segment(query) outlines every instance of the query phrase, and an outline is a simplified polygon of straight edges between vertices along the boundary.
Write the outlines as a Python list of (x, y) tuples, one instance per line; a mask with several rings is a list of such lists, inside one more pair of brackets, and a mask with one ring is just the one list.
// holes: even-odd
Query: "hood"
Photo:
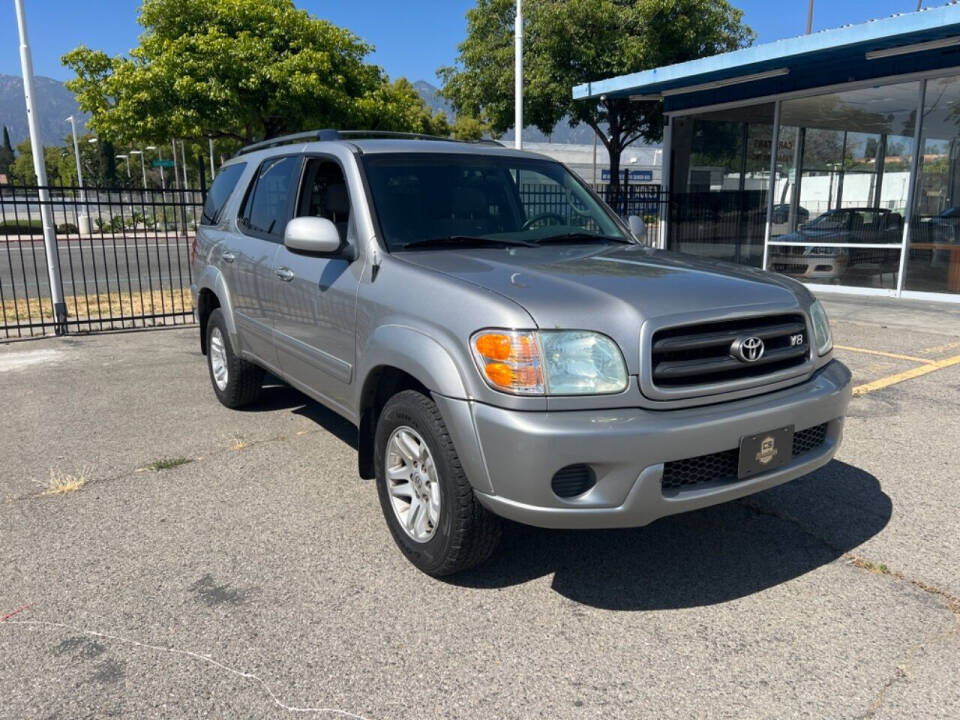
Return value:
[(810, 294), (796, 281), (749, 267), (649, 249), (639, 245), (596, 246), (592, 245), (566, 245), (535, 248), (515, 247), (407, 252), (396, 255), (407, 262), (466, 281), (506, 296), (527, 309), (540, 329), (587, 329), (601, 332), (618, 341), (633, 374), (638, 368), (640, 327), (645, 320), (698, 313), (715, 319), (753, 308), (760, 312), (797, 309)]

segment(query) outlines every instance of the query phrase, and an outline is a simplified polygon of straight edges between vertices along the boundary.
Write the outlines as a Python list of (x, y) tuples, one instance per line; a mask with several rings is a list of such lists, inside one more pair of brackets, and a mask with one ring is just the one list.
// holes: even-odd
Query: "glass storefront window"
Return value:
[(960, 293), (960, 76), (928, 80), (926, 85), (918, 171), (916, 179), (914, 205), (908, 242), (909, 248), (904, 288), (908, 290)]
[[(781, 104), (781, 125), (768, 268), (809, 282), (893, 289), (897, 285), (904, 219), (907, 200), (919, 82), (910, 82), (786, 100)], [(793, 152), (785, 152), (784, 138)]]
[(773, 129), (774, 104), (768, 103), (675, 119), (672, 125), (672, 144), (674, 160), (670, 248), (677, 251), (759, 267), (762, 262)]

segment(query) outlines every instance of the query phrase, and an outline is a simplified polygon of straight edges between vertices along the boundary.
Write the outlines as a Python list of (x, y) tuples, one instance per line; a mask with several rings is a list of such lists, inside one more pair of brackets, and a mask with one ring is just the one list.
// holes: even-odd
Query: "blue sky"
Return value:
[[(378, 48), (371, 59), (383, 67), (392, 77), (403, 75), (414, 81), (424, 79), (436, 84), (435, 69), (454, 60), (457, 45), (465, 34), (465, 11), (475, 3), (471, 0), (296, 0), (296, 4), (318, 16), (350, 29)], [(136, 20), (138, 3), (134, 0), (97, 0), (85, 2), (74, 0), (25, 0), (28, 24), (36, 74), (68, 80), (69, 75), (58, 61), (62, 54), (82, 43), (115, 54), (125, 53), (136, 44), (139, 30)], [(805, 28), (807, 0), (733, 0), (733, 4), (745, 10), (745, 21), (758, 33), (758, 43), (802, 34)], [(916, 0), (816, 0), (814, 30), (829, 28), (916, 9)], [(0, 74), (20, 74), (18, 43), (13, 3), (9, 0), (0, 1)], [(924, 6), (937, 6), (944, 3), (940, 0), (927, 0)]]

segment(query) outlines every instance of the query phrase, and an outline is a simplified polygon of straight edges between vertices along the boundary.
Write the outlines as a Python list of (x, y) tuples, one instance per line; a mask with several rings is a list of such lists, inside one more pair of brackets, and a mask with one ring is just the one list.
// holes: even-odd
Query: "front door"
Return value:
[(239, 213), (237, 222), (240, 232), (230, 246), (230, 257), (223, 257), (234, 304), (234, 312), (243, 349), (265, 365), (274, 369), (279, 365), (271, 310), (277, 301), (278, 279), (276, 273), (276, 254), (282, 243), (283, 232), (292, 207), (291, 198), (300, 175), (302, 160), (299, 156), (283, 156), (264, 161), (252, 180)]
[[(273, 319), (278, 345), (280, 369), (290, 381), (300, 385), (333, 406), (348, 407), (355, 363), (356, 303), (362, 264), (337, 257), (325, 257), (294, 252), (281, 245), (274, 258), (278, 281), (278, 298)], [(330, 219), (339, 229), (342, 243), (354, 243), (349, 195), (341, 167), (334, 160), (313, 158), (306, 163), (295, 211), (296, 216), (314, 215)]]

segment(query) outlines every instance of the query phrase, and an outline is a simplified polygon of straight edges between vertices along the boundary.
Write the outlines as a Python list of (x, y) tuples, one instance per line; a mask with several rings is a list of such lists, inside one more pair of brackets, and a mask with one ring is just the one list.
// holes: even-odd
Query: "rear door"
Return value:
[[(327, 257), (295, 252), (280, 244), (274, 259), (278, 279), (278, 300), (272, 315), (278, 346), (280, 369), (289, 380), (320, 396), (329, 404), (348, 407), (355, 360), (356, 306), (362, 263), (338, 257)], [(343, 244), (356, 244), (350, 196), (340, 163), (331, 157), (310, 157), (305, 164), (294, 215), (326, 217), (336, 225)]]
[(283, 232), (290, 215), (302, 161), (301, 156), (279, 156), (263, 161), (251, 181), (237, 218), (239, 232), (231, 246), (232, 259), (224, 256), (234, 307), (234, 313), (243, 350), (268, 367), (277, 368), (278, 362), (271, 313), (276, 304), (278, 279), (276, 275), (274, 258), (282, 242)]

